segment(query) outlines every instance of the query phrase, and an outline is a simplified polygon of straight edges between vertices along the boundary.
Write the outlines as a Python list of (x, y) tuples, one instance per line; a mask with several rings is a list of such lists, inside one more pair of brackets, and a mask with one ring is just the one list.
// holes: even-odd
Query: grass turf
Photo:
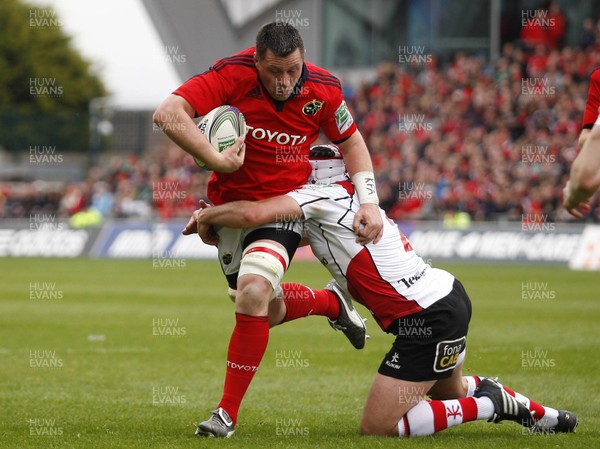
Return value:
[[(198, 439), (192, 435), (198, 421), (206, 419), (221, 396), (227, 346), (233, 323), (233, 306), (227, 298), (224, 279), (216, 262), (184, 261), (173, 267), (155, 268), (150, 260), (126, 260), (0, 259), (0, 448), (266, 448), (385, 448), (389, 447), (426, 448), (569, 448), (598, 447), (600, 423), (599, 389), (600, 307), (597, 296), (598, 273), (571, 272), (567, 268), (496, 265), (452, 265), (444, 266), (462, 280), (473, 301), (474, 311), (468, 342), (467, 373), (497, 376), (507, 385), (544, 404), (574, 411), (581, 419), (576, 435), (530, 435), (514, 423), (490, 424), (482, 421), (453, 428), (431, 437), (404, 440), (360, 436), (357, 429), (361, 410), (376, 369), (392, 340), (368, 320), (370, 339), (365, 350), (355, 351), (340, 333), (334, 333), (320, 316), (296, 321), (272, 330), (268, 350), (243, 403), (235, 436), (229, 440)], [(285, 278), (321, 288), (330, 278), (319, 264), (295, 263)]]

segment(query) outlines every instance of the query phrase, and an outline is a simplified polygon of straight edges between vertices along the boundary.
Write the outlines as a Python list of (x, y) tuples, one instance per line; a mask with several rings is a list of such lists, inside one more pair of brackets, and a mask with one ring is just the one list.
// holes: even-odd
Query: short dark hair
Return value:
[(286, 57), (297, 49), (299, 49), (303, 58), (304, 56), (304, 44), (301, 36), (297, 29), (291, 24), (279, 22), (272, 22), (262, 26), (257, 35), (256, 40), (256, 52), (259, 60), (265, 57), (267, 50), (271, 50), (276, 57)]

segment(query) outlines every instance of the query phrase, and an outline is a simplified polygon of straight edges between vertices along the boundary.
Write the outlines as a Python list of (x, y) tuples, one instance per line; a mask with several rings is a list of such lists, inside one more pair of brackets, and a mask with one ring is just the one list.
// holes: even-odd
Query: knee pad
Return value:
[(252, 274), (261, 276), (268, 280), (271, 284), (275, 294), (278, 286), (289, 264), (289, 257), (285, 249), (269, 242), (261, 241), (255, 241), (246, 248), (243, 253), (238, 277), (247, 274)]

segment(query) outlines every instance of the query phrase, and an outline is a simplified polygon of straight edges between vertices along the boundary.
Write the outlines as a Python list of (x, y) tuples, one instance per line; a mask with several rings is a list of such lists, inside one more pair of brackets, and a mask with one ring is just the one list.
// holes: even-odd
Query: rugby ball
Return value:
[[(240, 136), (246, 133), (246, 124), (244, 116), (235, 106), (223, 105), (212, 110), (202, 118), (198, 124), (200, 130), (212, 145), (216, 151), (220, 152), (233, 145)], [(197, 165), (202, 168), (208, 170), (212, 170), (201, 159), (194, 158)]]

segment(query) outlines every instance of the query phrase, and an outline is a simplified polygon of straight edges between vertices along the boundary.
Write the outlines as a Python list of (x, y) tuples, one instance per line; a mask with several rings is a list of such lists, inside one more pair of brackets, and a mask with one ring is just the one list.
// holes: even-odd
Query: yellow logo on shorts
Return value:
[(435, 372), (444, 372), (453, 369), (457, 363), (460, 355), (464, 350), (466, 342), (466, 336), (455, 340), (448, 340), (442, 341), (437, 344), (435, 360), (433, 368)]

